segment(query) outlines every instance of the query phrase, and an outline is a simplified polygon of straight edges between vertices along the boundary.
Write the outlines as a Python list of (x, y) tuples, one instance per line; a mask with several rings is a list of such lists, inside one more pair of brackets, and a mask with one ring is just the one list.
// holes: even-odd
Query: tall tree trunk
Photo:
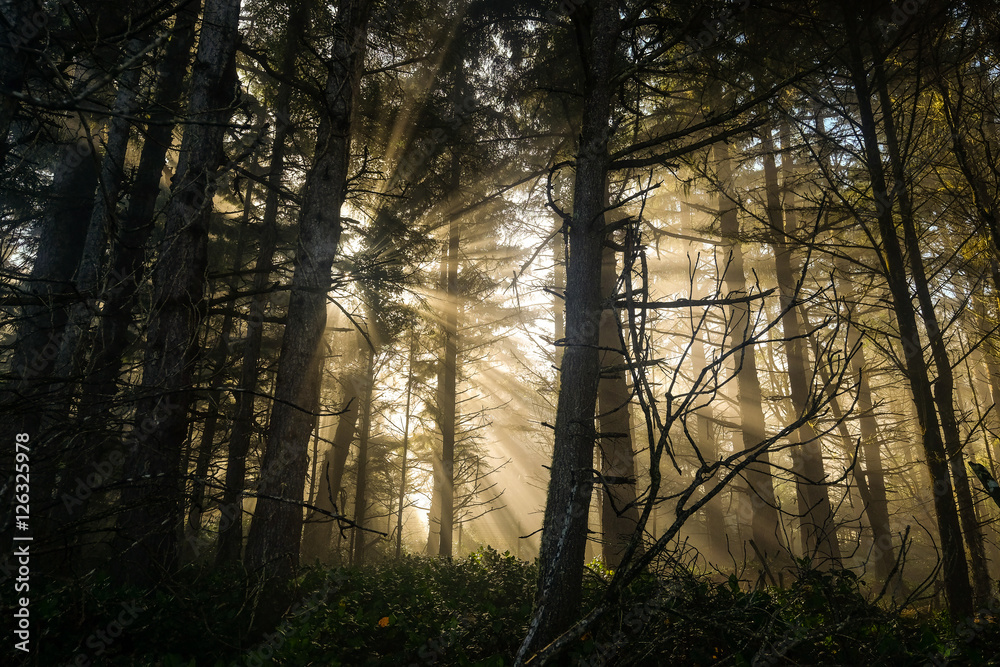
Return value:
[[(556, 293), (553, 297), (553, 341), (561, 341), (565, 336), (565, 300), (564, 295), (566, 284), (566, 267), (565, 238), (564, 233), (560, 232), (554, 236), (552, 242), (554, 267), (553, 268), (553, 289)], [(557, 381), (554, 388), (558, 389), (558, 380), (563, 358), (564, 346), (560, 344), (554, 347), (554, 364), (557, 370), (556, 375)], [(561, 227), (563, 222), (560, 220), (556, 223)]]
[[(216, 563), (233, 563), (241, 559), (243, 533), (243, 515), (242, 498), (246, 484), (246, 458), (249, 452), (255, 424), (254, 411), (259, 380), (264, 317), (268, 299), (266, 288), (271, 279), (278, 236), (277, 220), (285, 170), (286, 143), (292, 130), (289, 122), (292, 85), (284, 79), (278, 85), (275, 101), (276, 123), (271, 145), (266, 194), (257, 258), (253, 270), (252, 293), (240, 375), (240, 391), (236, 393), (233, 424), (227, 456), (225, 483), (221, 504), (226, 520), (220, 524)], [(285, 49), (279, 71), (285, 76), (291, 76), (301, 47), (300, 36), (306, 24), (311, 2), (300, 2), (295, 5), (286, 28)]]
[[(33, 501), (42, 506), (40, 513), (36, 507), (34, 517), (50, 509), (51, 495), (56, 486), (63, 451), (57, 418), (49, 415), (50, 404), (62, 389), (55, 381), (55, 367), (69, 312), (66, 304), (75, 298), (72, 277), (80, 260), (81, 251), (91, 213), (97, 175), (92, 160), (84, 156), (76, 166), (65, 164), (57, 166), (46, 211), (38, 231), (38, 248), (30, 274), (21, 287), (26, 301), (17, 324), (9, 384), (3, 388), (0, 403), (5, 413), (4, 424), (0, 431), (7, 442), (13, 443), (15, 434), (25, 432), (31, 437)], [(0, 499), (7, 501), (14, 488), (13, 453), (0, 478)], [(40, 539), (58, 538), (58, 525), (54, 525), (44, 519), (34, 526)], [(89, 145), (85, 139), (76, 139), (73, 155), (89, 155)], [(6, 531), (10, 526), (2, 525), (0, 531)], [(5, 506), (14, 507), (12, 500)]]
[[(84, 441), (75, 448), (80, 461), (90, 458), (100, 461), (123, 457), (119, 435), (110, 433), (107, 424), (112, 421), (112, 409), (129, 340), (129, 330), (146, 257), (146, 245), (152, 231), (155, 206), (159, 194), (166, 154), (169, 149), (183, 91), (184, 74), (188, 70), (201, 2), (196, 1), (180, 7), (157, 73), (153, 105), (139, 161), (129, 193), (129, 202), (121, 225), (111, 239), (109, 276), (101, 291), (102, 308), (88, 365), (85, 369), (75, 429)], [(93, 496), (75, 498), (75, 489), (81, 478), (65, 474), (60, 481), (60, 498), (73, 497), (77, 502), (68, 510), (78, 517), (83, 517)]]
[(137, 431), (150, 421), (156, 424), (139, 447), (134, 448), (126, 458), (126, 477), (150, 476), (150, 480), (133, 483), (122, 490), (122, 504), (126, 508), (118, 523), (122, 559), (121, 578), (135, 583), (153, 581), (176, 565), (177, 537), (183, 506), (178, 482), (183, 444), (187, 434), (197, 333), (206, 311), (205, 290), (209, 218), (211, 214), (215, 172), (222, 162), (225, 127), (235, 102), (235, 57), (240, 9), (240, 0), (207, 0), (192, 77), (188, 114), (195, 122), (186, 126), (170, 203), (166, 211), (164, 236), (153, 278), (153, 308), (149, 326), (142, 382), (142, 395), (136, 408), (135, 427)]
[[(725, 521), (722, 509), (722, 499), (718, 498), (705, 505), (706, 525), (710, 549), (714, 557), (721, 557), (728, 552), (728, 544)], [(719, 450), (712, 432), (712, 425), (715, 420), (714, 411), (710, 402), (707, 401), (696, 409), (697, 439), (696, 444), (706, 461), (718, 460)], [(692, 308), (689, 319), (691, 327), (691, 367), (692, 377), (697, 377), (708, 365), (705, 343), (703, 337), (707, 334), (704, 327), (697, 331), (698, 321)], [(695, 234), (689, 207), (686, 202), (680, 202), (680, 213), (683, 232), (693, 238)], [(697, 272), (692, 279), (697, 289), (701, 284), (701, 271), (697, 265), (692, 264)], [(654, 522), (653, 534), (657, 535)], [(652, 516), (655, 523), (656, 512)]]
[(406, 392), (401, 463), (401, 476), (397, 510), (397, 525), (396, 558), (401, 558), (403, 515), (407, 482), (407, 462), (409, 438), (412, 391), (414, 377), (413, 366), (416, 353), (416, 336), (415, 329), (411, 329), (408, 365), (408, 372), (405, 392)]
[[(215, 435), (218, 427), (223, 386), (229, 376), (226, 371), (234, 319), (235, 308), (231, 307), (226, 310), (214, 348), (208, 355), (206, 367), (211, 378), (208, 396), (208, 413), (203, 424), (201, 443), (197, 450), (191, 498), (188, 511), (187, 529), (190, 534), (189, 539), (195, 538), (200, 531), (206, 493), (205, 480), (215, 448)], [(254, 180), (248, 179), (244, 199), (245, 205), (238, 233), (237, 247), (234, 254), (230, 281), (228, 286), (229, 294), (234, 296), (238, 291), (238, 277), (242, 268), (255, 184)], [(259, 164), (254, 159), (253, 172)]]
[(594, 421), (600, 370), (598, 347), (602, 301), (600, 276), (605, 232), (604, 218), (610, 114), (614, 89), (612, 82), (615, 48), (620, 26), (617, 4), (608, 0), (597, 0), (584, 11), (576, 11), (571, 17), (577, 32), (585, 68), (582, 102), (582, 121), (576, 165), (566, 296), (566, 340), (556, 418), (554, 447), (541, 542), (538, 584), (532, 621), (514, 662), (519, 666), (567, 629), (579, 610), (590, 503), (593, 492), (593, 463), (596, 434)]
[(364, 564), (367, 553), (367, 537), (363, 529), (367, 525), (368, 491), (368, 471), (369, 451), (374, 394), (375, 368), (375, 350), (369, 350), (365, 387), (360, 408), (360, 417), (359, 444), (357, 457), (354, 508), (356, 529), (353, 534), (353, 545), (351, 562), (353, 566), (360, 566)]
[(307, 464), (308, 441), (313, 427), (319, 392), (321, 351), (326, 320), (327, 296), (331, 283), (331, 269), (341, 233), (341, 208), (344, 202), (350, 159), (351, 117), (366, 44), (370, 3), (366, 0), (347, 0), (339, 5), (325, 87), (325, 112), (320, 122), (314, 162), (308, 174), (302, 206), (288, 314), (278, 364), (277, 383), (259, 489), (268, 496), (259, 499), (247, 543), (247, 565), (273, 577), (273, 583), (283, 590), (298, 562), (302, 523), (302, 509), (294, 503), (301, 501)]
[[(734, 363), (738, 386), (738, 400), (741, 422), (742, 445), (744, 450), (756, 452), (766, 437), (765, 422), (754, 345), (750, 340), (753, 335), (750, 303), (738, 303), (731, 307), (731, 327), (729, 349), (735, 350)], [(757, 454), (755, 463), (747, 466), (745, 476), (751, 509), (750, 515), (752, 538), (760, 554), (768, 561), (777, 561), (783, 552), (779, 531), (777, 506), (770, 466), (769, 452), (765, 450)], [(747, 293), (742, 247), (739, 235), (739, 222), (735, 205), (724, 193), (719, 195), (720, 222), (720, 236), (728, 252), (723, 279), (729, 294), (739, 296)], [(731, 163), (727, 144), (719, 143), (713, 146), (721, 187), (729, 187), (732, 176)]]
[[(774, 153), (775, 149), (769, 127), (765, 127), (762, 137), (763, 162), (766, 193), (766, 209), (769, 222), (770, 242), (774, 255), (790, 393), (796, 420), (811, 409), (807, 402), (813, 392), (807, 371), (809, 360), (799, 316), (796, 271), (793, 267), (792, 250), (787, 240), (797, 231), (793, 209), (782, 205)], [(826, 476), (821, 445), (817, 432), (808, 421), (796, 430), (800, 445), (790, 451), (795, 471), (803, 554), (809, 558), (818, 557), (822, 565), (839, 567), (841, 555), (832, 508), (826, 486), (821, 486)], [(788, 133), (786, 129), (783, 133), (785, 154), (782, 159), (787, 197), (791, 195), (789, 185), (792, 170), (786, 164), (792, 159), (788, 144)]]
[[(962, 452), (964, 445), (954, 407), (954, 376), (942, 330), (938, 322), (928, 283), (906, 178), (906, 172), (898, 141), (882, 58), (877, 49), (873, 46), (875, 83), (881, 108), (886, 146), (894, 179), (897, 185), (900, 220), (903, 230), (904, 245), (919, 306), (919, 310), (928, 338), (937, 375), (933, 390), (952, 474), (962, 528), (972, 565), (973, 587), (977, 602), (984, 602), (991, 597), (991, 584), (985, 552), (983, 533), (975, 511), (975, 505)], [(870, 44), (877, 44), (869, 29)]]
[[(459, 222), (453, 214), (449, 220), (449, 232), (448, 239), (444, 326), (444, 352), (439, 377), (438, 401), (440, 416), (440, 428), (442, 433), (440, 543), (438, 556), (452, 557), (454, 526), (454, 496), (455, 488), (454, 469), (457, 411), (457, 370), (459, 298), (458, 289), (458, 278), (460, 234)], [(459, 172), (457, 153), (453, 158), (453, 184), (457, 187)]]
[(603, 250), (601, 274), (601, 290), (606, 304), (601, 316), (599, 336), (601, 374), (598, 389), (598, 418), (603, 498), (602, 508), (603, 556), (606, 567), (618, 569), (624, 551), (639, 521), (639, 513), (636, 504), (636, 476), (629, 407), (631, 393), (626, 382), (625, 358), (622, 350), (621, 325), (614, 303), (617, 292), (618, 275), (615, 250), (606, 244)]
[[(851, 369), (857, 393), (856, 405), (859, 416), (862, 452), (864, 465), (859, 477), (864, 481), (868, 497), (865, 510), (872, 528), (874, 541), (873, 554), (876, 566), (876, 574), (883, 580), (887, 579), (895, 565), (895, 550), (893, 545), (881, 448), (882, 444), (874, 411), (874, 404), (860, 331), (851, 322), (849, 316), (847, 324), (848, 347), (851, 352)], [(848, 302), (857, 303), (858, 299), (853, 281), (846, 277)]]
[[(943, 562), (942, 570), (949, 609), (955, 619), (970, 616), (973, 610), (973, 592), (970, 584), (958, 515), (948, 465), (949, 460), (935, 409), (935, 402), (910, 293), (903, 253), (896, 231), (891, 206), (878, 206), (877, 213), (883, 268), (891, 295), (902, 345), (907, 374), (914, 400), (929, 472), (932, 480)], [(873, 92), (868, 82), (860, 41), (863, 28), (850, 9), (844, 12), (850, 39), (850, 72), (859, 110), (860, 126), (867, 164), (876, 203), (888, 201), (888, 190), (882, 162), (878, 130), (871, 102)]]

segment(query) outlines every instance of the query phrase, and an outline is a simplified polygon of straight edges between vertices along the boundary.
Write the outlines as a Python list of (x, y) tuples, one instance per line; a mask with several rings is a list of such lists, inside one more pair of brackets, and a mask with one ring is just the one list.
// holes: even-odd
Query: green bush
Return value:
[[(246, 572), (185, 569), (156, 591), (114, 587), (106, 576), (62, 585), (51, 583), (32, 597), (36, 650), (28, 665), (132, 665), (166, 667), (216, 667), (273, 665), (390, 666), (431, 664), (494, 667), (509, 665), (529, 624), (537, 567), (486, 547), (465, 558), (455, 560), (410, 556), (361, 568), (304, 568), (296, 584), (297, 603), (277, 626), (260, 637), (249, 636), (251, 590)], [(722, 582), (677, 567), (666, 574), (647, 573), (631, 583), (596, 626), (569, 647), (564, 662), (582, 665), (933, 665), (1000, 665), (1000, 633), (996, 613), (983, 613), (954, 625), (941, 613), (891, 610), (870, 602), (862, 582), (848, 571), (803, 570), (789, 587), (751, 590), (734, 576)], [(594, 562), (585, 580), (585, 610), (601, 602), (613, 574)]]

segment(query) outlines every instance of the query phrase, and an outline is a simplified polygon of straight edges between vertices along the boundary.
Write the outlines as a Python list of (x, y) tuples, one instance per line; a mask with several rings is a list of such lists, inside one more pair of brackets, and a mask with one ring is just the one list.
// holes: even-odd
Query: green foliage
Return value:
[[(188, 567), (158, 591), (114, 588), (106, 577), (46, 589), (33, 598), (38, 649), (28, 665), (70, 665), (82, 655), (92, 665), (135, 665), (167, 667), (254, 665), (325, 665), (366, 666), (426, 664), (498, 667), (509, 664), (529, 624), (536, 576), (535, 566), (485, 547), (464, 559), (452, 560), (411, 556), (361, 569), (305, 569), (296, 582), (296, 603), (278, 626), (255, 638), (247, 634), (246, 602), (251, 595), (245, 571), (231, 570), (206, 574)], [(1000, 628), (995, 608), (953, 625), (944, 615), (892, 610), (870, 603), (862, 584), (851, 572), (804, 570), (790, 587), (751, 590), (735, 576), (719, 581), (678, 568), (667, 575), (645, 574), (631, 583), (603, 619), (568, 650), (569, 664), (788, 665), (1000, 665)], [(595, 562), (586, 583), (586, 610), (599, 603), (613, 574)], [(121, 631), (112, 624), (121, 618)]]
[(308, 622), (294, 629), (276, 659), (283, 664), (303, 664), (335, 658), (334, 665), (379, 665), (424, 664), (435, 658), (440, 664), (475, 665), (501, 665), (515, 650), (528, 625), (535, 580), (534, 568), (507, 553), (501, 554), (487, 547), (462, 560), (452, 561), (414, 557), (349, 572), (345, 585)]

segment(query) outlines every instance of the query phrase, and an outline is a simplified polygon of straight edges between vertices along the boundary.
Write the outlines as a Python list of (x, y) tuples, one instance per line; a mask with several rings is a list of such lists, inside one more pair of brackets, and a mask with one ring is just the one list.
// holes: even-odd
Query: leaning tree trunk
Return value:
[(135, 426), (137, 432), (149, 422), (156, 424), (141, 444), (126, 455), (126, 477), (151, 477), (128, 485), (122, 491), (123, 512), (118, 523), (121, 559), (121, 579), (132, 582), (149, 582), (174, 568), (177, 555), (177, 530), (182, 519), (183, 505), (178, 482), (184, 442), (187, 436), (197, 332), (208, 308), (205, 296), (209, 219), (211, 215), (215, 173), (223, 160), (223, 139), (235, 96), (235, 59), (240, 11), (240, 0), (207, 0), (192, 76), (188, 114), (193, 123), (186, 125), (178, 168), (173, 181), (172, 196), (165, 215), (164, 237), (153, 277), (153, 304), (143, 370), (142, 393), (136, 409)]
[[(763, 161), (766, 191), (766, 209), (769, 223), (770, 241), (774, 256), (791, 399), (795, 412), (794, 419), (798, 419), (809, 411), (808, 399), (813, 394), (807, 368), (809, 362), (799, 315), (796, 275), (788, 239), (796, 232), (792, 207), (783, 208), (774, 156), (775, 147), (767, 126), (762, 135)], [(799, 446), (791, 450), (795, 470), (803, 553), (807, 558), (817, 556), (824, 565), (839, 566), (841, 557), (832, 507), (826, 486), (822, 486), (826, 475), (819, 435), (807, 420), (797, 431)], [(787, 133), (783, 133), (785, 141), (782, 163), (785, 174), (786, 192), (790, 194), (789, 181), (792, 170), (786, 166), (791, 159)]]
[[(902, 345), (907, 377), (911, 387), (931, 479), (942, 554), (942, 572), (949, 609), (956, 619), (972, 615), (973, 597), (948, 465), (949, 460), (935, 409), (935, 402), (910, 293), (903, 253), (897, 234), (891, 206), (877, 206), (877, 218), (884, 268)], [(856, 95), (860, 120), (860, 127), (868, 169), (876, 202), (888, 202), (888, 190), (882, 162), (880, 139), (871, 101), (873, 92), (868, 81), (859, 37), (862, 29), (851, 11), (845, 11), (850, 42), (850, 74)]]
[[(83, 441), (74, 446), (74, 455), (81, 460), (92, 459), (102, 461), (123, 457), (121, 442), (116, 434), (111, 436), (112, 408), (129, 342), (129, 331), (146, 255), (146, 244), (153, 228), (153, 218), (167, 151), (170, 146), (179, 102), (194, 40), (200, 2), (192, 2), (179, 10), (156, 77), (156, 90), (139, 162), (129, 192), (129, 202), (117, 234), (110, 243), (109, 276), (100, 296), (103, 302), (89, 362), (84, 371), (77, 419), (74, 426)], [(84, 516), (92, 496), (77, 498), (75, 490), (80, 478), (65, 474), (60, 481), (60, 498), (75, 498), (70, 512), (78, 517)]]
[(308, 173), (302, 205), (287, 320), (279, 358), (274, 402), (259, 487), (263, 496), (258, 500), (248, 539), (246, 557), (249, 568), (262, 571), (278, 590), (284, 588), (298, 564), (302, 522), (301, 503), (308, 460), (308, 444), (314, 425), (320, 385), (320, 359), (326, 320), (327, 296), (331, 283), (331, 268), (341, 235), (341, 210), (345, 197), (350, 159), (351, 117), (364, 57), (370, 1), (366, 0), (347, 0), (339, 5), (324, 95), (325, 111), (320, 123), (313, 166)]
[(577, 151), (572, 220), (569, 231), (570, 248), (566, 292), (566, 340), (556, 418), (554, 447), (541, 542), (538, 583), (532, 620), (514, 663), (520, 665), (566, 630), (579, 612), (590, 503), (593, 491), (593, 461), (596, 436), (595, 415), (600, 368), (598, 348), (602, 299), (600, 278), (605, 231), (604, 220), (609, 126), (614, 88), (612, 81), (613, 63), (620, 22), (616, 2), (598, 0), (591, 11), (574, 13), (571, 17), (586, 53), (581, 134)]

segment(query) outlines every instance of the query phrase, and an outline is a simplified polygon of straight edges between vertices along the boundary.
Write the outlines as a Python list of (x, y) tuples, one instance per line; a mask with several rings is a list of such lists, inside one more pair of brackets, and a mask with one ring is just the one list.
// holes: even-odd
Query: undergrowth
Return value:
[[(362, 568), (304, 569), (296, 585), (297, 603), (277, 627), (255, 636), (248, 633), (251, 590), (244, 572), (228, 571), (206, 574), (187, 568), (157, 592), (113, 587), (106, 576), (48, 587), (32, 599), (33, 650), (25, 665), (127, 665), (164, 667), (258, 665), (390, 666), (435, 664), (492, 667), (508, 666), (529, 623), (536, 567), (487, 547), (463, 559), (449, 560), (411, 556)], [(823, 572), (806, 569), (790, 587), (751, 590), (734, 576), (721, 582), (682, 570), (659, 576), (649, 574), (632, 583), (593, 629), (572, 642), (563, 664), (596, 665), (1000, 665), (1000, 630), (996, 613), (982, 613), (954, 624), (944, 614), (892, 609), (870, 603), (863, 583), (848, 571)], [(584, 609), (600, 603), (612, 574), (595, 565), (586, 579)], [(10, 601), (4, 599), (2, 612), (10, 619)]]

